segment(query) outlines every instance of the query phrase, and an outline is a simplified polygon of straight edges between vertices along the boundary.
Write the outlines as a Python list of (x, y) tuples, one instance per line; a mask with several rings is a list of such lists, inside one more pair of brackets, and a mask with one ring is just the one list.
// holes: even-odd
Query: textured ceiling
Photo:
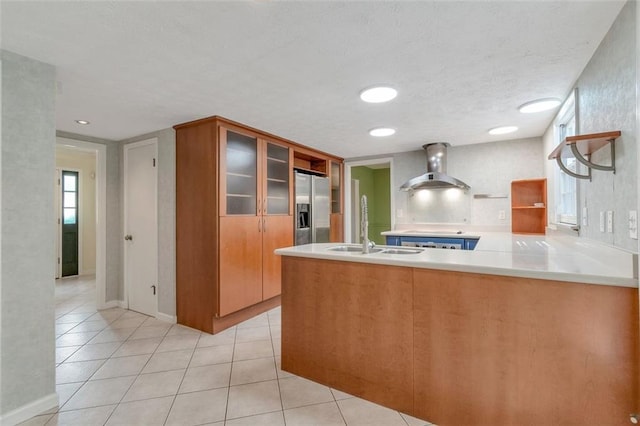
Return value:
[[(618, 1), (548, 1), (296, 2), (263, 1), (229, 2), (70, 2), (1, 1), (1, 48), (57, 66), (58, 78), (57, 129), (117, 141), (210, 115), (220, 115), (347, 158), (419, 149), (424, 142), (447, 141), (454, 145), (541, 136), (555, 112), (528, 115), (520, 114), (516, 107), (536, 98), (565, 97), (625, 3)], [(389, 83), (399, 90), (398, 98), (386, 104), (364, 104), (358, 97), (359, 90), (377, 83)], [(372, 138), (367, 131), (376, 126), (391, 126), (398, 130), (391, 138)], [(503, 125), (519, 125), (519, 132), (503, 136), (488, 136), (487, 129)], [(91, 120), (91, 126), (76, 125), (75, 119)]]

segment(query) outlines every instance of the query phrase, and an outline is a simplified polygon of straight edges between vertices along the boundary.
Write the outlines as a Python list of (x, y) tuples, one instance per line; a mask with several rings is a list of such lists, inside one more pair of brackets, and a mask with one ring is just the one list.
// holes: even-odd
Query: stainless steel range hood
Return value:
[(450, 144), (442, 142), (423, 145), (423, 149), (427, 151), (427, 173), (409, 180), (400, 187), (400, 190), (405, 191), (424, 189), (459, 188), (466, 190), (471, 188), (467, 184), (457, 179), (446, 174), (447, 148)]

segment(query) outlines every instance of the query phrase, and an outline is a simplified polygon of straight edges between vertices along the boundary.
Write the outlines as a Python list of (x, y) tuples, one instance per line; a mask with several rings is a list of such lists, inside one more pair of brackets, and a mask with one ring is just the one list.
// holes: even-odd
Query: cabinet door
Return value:
[(264, 214), (273, 215), (290, 215), (291, 179), (292, 169), (290, 165), (290, 150), (288, 147), (279, 145), (271, 142), (265, 142), (265, 151), (264, 184), (263, 191), (264, 197), (262, 210)]
[(334, 214), (342, 213), (342, 164), (331, 160), (331, 173), (330, 177), (331, 185), (331, 213)]
[(342, 198), (342, 164), (331, 160), (330, 170), (331, 172), (330, 178), (331, 186), (331, 204), (330, 227), (330, 242), (344, 242), (343, 229)]
[(232, 216), (220, 217), (219, 268), (219, 315), (223, 316), (260, 302), (262, 298), (262, 217)]
[(265, 300), (281, 294), (281, 256), (274, 254), (274, 250), (278, 248), (289, 247), (293, 245), (293, 216), (287, 215), (280, 216), (263, 216), (263, 239), (263, 299)]
[(259, 174), (259, 147), (257, 138), (221, 127), (220, 132), (220, 216), (233, 215), (257, 215), (260, 207), (258, 202), (259, 198), (258, 178)]
[(343, 229), (343, 215), (339, 213), (332, 213), (330, 216), (330, 242), (344, 242)]

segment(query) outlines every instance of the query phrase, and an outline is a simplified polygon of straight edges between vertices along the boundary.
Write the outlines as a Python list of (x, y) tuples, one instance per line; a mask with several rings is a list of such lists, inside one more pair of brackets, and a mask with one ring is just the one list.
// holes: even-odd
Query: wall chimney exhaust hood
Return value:
[(467, 184), (446, 174), (447, 148), (450, 144), (442, 142), (422, 145), (427, 154), (427, 173), (409, 180), (400, 187), (400, 191), (407, 191), (425, 189), (459, 188), (465, 190), (471, 189)]

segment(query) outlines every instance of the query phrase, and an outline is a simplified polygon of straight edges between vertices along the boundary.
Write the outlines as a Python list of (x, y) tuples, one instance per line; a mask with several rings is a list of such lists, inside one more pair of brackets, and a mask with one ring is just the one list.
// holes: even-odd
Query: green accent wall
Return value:
[(377, 244), (385, 244), (385, 238), (380, 233), (391, 229), (390, 194), (390, 169), (374, 169), (364, 166), (360, 166), (351, 168), (351, 178), (359, 181), (360, 196), (367, 195), (369, 210), (369, 239), (373, 241)]

